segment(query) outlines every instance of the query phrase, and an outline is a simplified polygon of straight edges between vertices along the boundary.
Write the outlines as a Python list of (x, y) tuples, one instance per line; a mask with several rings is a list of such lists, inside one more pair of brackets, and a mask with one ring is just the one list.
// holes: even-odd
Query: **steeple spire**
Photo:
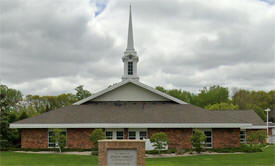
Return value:
[(127, 51), (134, 50), (134, 44), (133, 35), (132, 22), (131, 7), (131, 6), (130, 4), (129, 19), (128, 34), (128, 39), (126, 51), (127, 49)]
[(137, 64), (139, 59), (137, 55), (137, 53), (134, 48), (133, 32), (132, 25), (131, 4), (130, 6), (129, 15), (128, 38), (127, 45), (127, 47), (125, 52), (124, 53), (124, 57), (123, 55), (122, 60), (124, 64), (124, 75), (122, 76), (122, 80), (127, 80), (129, 79), (137, 81), (139, 80), (139, 78), (137, 74)]

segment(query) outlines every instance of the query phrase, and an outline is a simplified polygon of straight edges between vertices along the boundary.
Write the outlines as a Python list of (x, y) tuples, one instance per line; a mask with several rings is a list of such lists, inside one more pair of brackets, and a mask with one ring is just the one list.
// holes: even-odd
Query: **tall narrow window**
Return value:
[(133, 75), (133, 62), (128, 62), (128, 75)]
[[(48, 147), (52, 148), (57, 147), (57, 146), (56, 142), (53, 141), (54, 133), (53, 129), (49, 129), (48, 132)], [(65, 136), (66, 138), (67, 136), (67, 130), (66, 129), (62, 129), (62, 133), (61, 134)], [(67, 140), (66, 141), (67, 143)]]
[[(212, 130), (210, 129), (201, 129), (202, 132), (203, 130), (204, 135), (205, 133), (206, 139), (204, 143), (206, 148), (212, 148)], [(195, 131), (193, 129), (193, 135)]]
[(210, 148), (212, 147), (212, 131), (210, 130), (205, 130), (204, 133), (206, 136), (205, 147)]
[(240, 133), (240, 143), (246, 143), (246, 130), (241, 130)]

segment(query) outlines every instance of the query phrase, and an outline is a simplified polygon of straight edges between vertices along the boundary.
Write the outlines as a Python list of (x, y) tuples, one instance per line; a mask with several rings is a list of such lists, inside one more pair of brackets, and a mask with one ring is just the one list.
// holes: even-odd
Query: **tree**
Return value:
[(208, 105), (211, 105), (219, 103), (228, 103), (230, 102), (229, 97), (229, 93), (228, 88), (222, 87), (218, 85), (213, 85), (215, 86), (208, 87), (210, 88), (204, 87), (197, 96), (195, 96), (194, 100), (194, 104), (201, 107), (204, 107)]
[(90, 141), (93, 142), (95, 149), (98, 150), (98, 140), (106, 139), (105, 138), (105, 134), (103, 130), (101, 129), (96, 129), (91, 133), (90, 137)]
[(216, 103), (218, 104), (209, 105), (205, 107), (205, 109), (212, 110), (238, 110), (239, 108), (239, 106), (238, 105), (234, 105), (230, 103)]
[(248, 137), (247, 136), (247, 141), (252, 147), (252, 144), (258, 143), (263, 144), (265, 143), (265, 139), (267, 138), (267, 134), (266, 131), (262, 130), (257, 130), (259, 131), (252, 131)]
[(160, 151), (164, 149), (165, 149), (165, 148), (168, 144), (168, 137), (164, 132), (161, 132), (153, 134), (151, 138), (150, 137), (151, 144), (152, 142), (154, 147), (157, 151), (158, 149), (158, 151), (160, 155)]
[(80, 100), (88, 97), (92, 95), (91, 94), (88, 90), (83, 89), (83, 85), (81, 85), (77, 87), (74, 89), (78, 92), (76, 92), (76, 96), (77, 100)]
[(174, 97), (179, 99), (188, 103), (192, 103), (192, 100), (194, 95), (192, 93), (179, 89), (173, 89), (167, 90), (160, 86), (157, 86), (156, 89), (160, 91), (170, 95)]
[(205, 143), (206, 137), (205, 135), (201, 130), (197, 129), (195, 131), (194, 129), (194, 134), (192, 135), (190, 139), (194, 148), (195, 148), (195, 151), (199, 153), (201, 152), (204, 146), (204, 141)]
[(61, 129), (53, 129), (53, 136), (52, 138), (55, 143), (59, 149), (59, 150), (61, 153), (64, 148), (65, 148), (66, 144), (66, 137), (63, 133), (63, 130)]
[(10, 129), (9, 127), (9, 123), (11, 123), (16, 120), (16, 116), (12, 115), (12, 111), (17, 109), (18, 102), (22, 100), (22, 95), (20, 91), (13, 89), (9, 88), (5, 85), (0, 85), (0, 134), (0, 148), (5, 148), (17, 145), (20, 141), (19, 133), (17, 129)]

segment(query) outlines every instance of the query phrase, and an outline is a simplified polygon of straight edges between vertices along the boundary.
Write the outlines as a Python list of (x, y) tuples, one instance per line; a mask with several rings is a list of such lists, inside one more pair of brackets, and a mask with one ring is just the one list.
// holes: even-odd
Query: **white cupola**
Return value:
[(125, 80), (130, 79), (138, 81), (139, 79), (139, 77), (137, 75), (137, 64), (139, 59), (137, 55), (137, 53), (134, 48), (133, 32), (132, 25), (131, 7), (131, 4), (130, 7), (129, 21), (128, 34), (128, 38), (126, 51), (124, 53), (124, 57), (123, 55), (122, 60), (124, 64), (124, 74), (122, 77), (123, 82)]

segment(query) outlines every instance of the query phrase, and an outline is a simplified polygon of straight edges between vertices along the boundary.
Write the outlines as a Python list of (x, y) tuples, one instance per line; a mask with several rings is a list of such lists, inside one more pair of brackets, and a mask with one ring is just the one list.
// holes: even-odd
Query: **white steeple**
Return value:
[(122, 78), (122, 80), (132, 79), (133, 80), (139, 80), (139, 78), (137, 75), (137, 64), (138, 60), (139, 60), (136, 52), (134, 48), (133, 32), (132, 25), (131, 4), (130, 6), (129, 19), (128, 36), (127, 47), (125, 52), (124, 53), (124, 57), (123, 55), (122, 60), (124, 63), (124, 74)]

